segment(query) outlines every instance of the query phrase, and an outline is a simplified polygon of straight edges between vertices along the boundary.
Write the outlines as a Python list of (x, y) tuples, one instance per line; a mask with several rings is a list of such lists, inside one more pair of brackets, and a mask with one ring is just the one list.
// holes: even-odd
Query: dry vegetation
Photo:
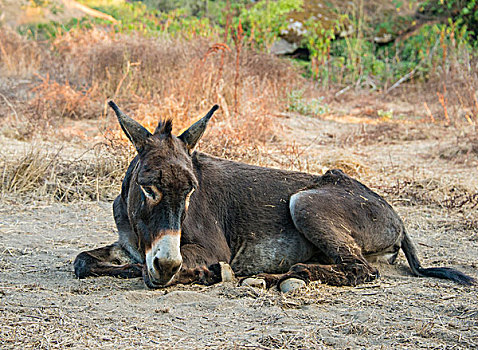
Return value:
[(127, 158), (123, 155), (113, 156), (111, 152), (107, 151), (100, 146), (87, 150), (80, 155), (72, 159), (66, 159), (61, 147), (54, 151), (50, 152), (41, 149), (46, 145), (30, 145), (32, 146), (22, 152), (15, 154), (3, 154), (0, 164), (3, 170), (0, 190), (3, 195), (12, 193), (18, 196), (24, 196), (42, 199), (49, 199), (64, 202), (82, 200), (113, 200), (116, 196), (127, 165)]
[[(477, 277), (478, 231), (478, 136), (475, 128), (477, 73), (458, 62), (439, 84), (431, 82), (427, 94), (410, 85), (396, 91), (394, 96), (351, 91), (340, 95), (311, 88), (287, 62), (237, 46), (228, 46), (197, 38), (189, 40), (119, 34), (102, 29), (76, 29), (58, 36), (54, 42), (36, 43), (0, 27), (0, 172), (0, 309), (1, 317), (0, 347), (6, 348), (239, 348), (270, 349), (335, 348), (476, 348), (478, 342), (477, 288), (467, 289), (442, 280), (412, 278), (402, 256), (397, 267), (380, 266), (383, 277), (379, 282), (357, 288), (336, 288), (314, 284), (292, 295), (229, 285), (203, 286), (180, 286), (157, 291), (145, 290), (141, 281), (106, 278), (75, 280), (70, 262), (79, 251), (114, 242), (116, 235), (109, 202), (118, 194), (121, 179), (132, 153), (105, 104), (113, 98), (123, 110), (152, 130), (161, 118), (173, 118), (175, 133), (193, 121), (216, 102), (222, 106), (200, 146), (202, 151), (251, 163), (319, 173), (336, 166), (359, 178), (385, 196), (397, 208), (418, 245), (425, 266), (449, 265)], [(308, 88), (302, 104), (323, 94), (331, 109), (324, 119), (287, 112), (290, 91)], [(403, 100), (420, 107), (399, 109)], [(442, 104), (436, 94), (436, 85), (445, 96)], [(433, 118), (422, 108), (426, 101)], [(393, 109), (392, 117), (378, 112)]]
[[(234, 44), (214, 43), (198, 37), (189, 40), (167, 37), (152, 37), (141, 34), (120, 34), (99, 26), (90, 29), (76, 28), (64, 33), (58, 33), (53, 42), (39, 43), (26, 39), (6, 28), (0, 28), (0, 70), (3, 76), (0, 87), (0, 123), (3, 135), (21, 140), (31, 140), (36, 138), (81, 141), (91, 145), (90, 152), (109, 154), (111, 159), (118, 158), (115, 175), (106, 175), (104, 183), (121, 174), (132, 155), (121, 156), (124, 138), (106, 106), (107, 100), (112, 99), (151, 130), (160, 119), (171, 118), (176, 132), (190, 124), (214, 103), (219, 103), (221, 108), (202, 144), (202, 149), (215, 155), (267, 165), (320, 172), (336, 165), (355, 175), (366, 174), (367, 167), (337, 152), (319, 166), (301, 161), (302, 151), (296, 142), (283, 142), (287, 128), (276, 119), (291, 106), (291, 91), (305, 91), (305, 97), (293, 102), (307, 110), (309, 103), (319, 95), (324, 96), (323, 104), (330, 104), (332, 110), (326, 114), (333, 119), (337, 114), (355, 116), (360, 120), (378, 125), (348, 136), (344, 143), (364, 144), (401, 139), (441, 137), (444, 133), (429, 125), (454, 126), (449, 134), (463, 133), (460, 137), (461, 148), (444, 151), (443, 158), (476, 153), (477, 134), (474, 127), (478, 113), (478, 100), (475, 92), (478, 84), (472, 56), (461, 47), (445, 47), (449, 52), (442, 64), (435, 68), (428, 86), (407, 85), (392, 95), (373, 94), (364, 98), (363, 92), (340, 94), (317, 90), (297, 73), (288, 62), (247, 49), (242, 37), (236, 31)], [(79, 180), (62, 176), (72, 173), (72, 166), (61, 160), (61, 151), (50, 160), (52, 152), (32, 149), (30, 156), (22, 155), (20, 161), (24, 167), (37, 168), (42, 175), (25, 180), (40, 182), (40, 193), (53, 193), (55, 198), (66, 200), (77, 198), (109, 199), (109, 187), (98, 184), (102, 169), (109, 169), (111, 161), (98, 157), (96, 166), (81, 170), (88, 182), (97, 182), (95, 195), (91, 184), (79, 185)], [(2, 191), (19, 191), (18, 169), (4, 156), (4, 165)], [(79, 197), (68, 195), (69, 187), (86, 189)], [(397, 98), (408, 101), (412, 108), (393, 103)], [(410, 133), (402, 133), (409, 122), (417, 126)], [(43, 163), (23, 164), (41, 158)], [(51, 183), (71, 184), (52, 188)], [(116, 184), (122, 179), (115, 178)]]
[[(70, 164), (61, 160), (61, 151), (54, 155), (35, 149), (15, 160), (4, 157), (3, 191), (26, 192), (34, 188), (41, 194), (49, 193), (62, 200), (85, 198), (110, 199), (109, 184), (113, 178), (116, 186), (130, 158), (121, 157), (122, 161), (110, 162), (124, 149), (124, 137), (106, 108), (106, 102), (112, 98), (126, 111), (148, 128), (153, 130), (159, 119), (173, 119), (175, 132), (190, 124), (216, 102), (222, 105), (206, 138), (206, 150), (217, 155), (239, 158), (261, 153), (261, 144), (278, 137), (280, 129), (274, 119), (277, 112), (286, 108), (287, 92), (304, 83), (291, 66), (280, 59), (241, 48), (239, 41), (236, 47), (231, 48), (224, 44), (214, 44), (199, 38), (189, 41), (167, 38), (152, 38), (139, 35), (125, 35), (112, 33), (102, 29), (79, 29), (60, 35), (50, 44), (38, 44), (27, 41), (12, 31), (1, 29), (0, 36), (2, 47), (1, 68), (11, 80), (4, 80), (6, 94), (2, 94), (3, 134), (21, 140), (30, 140), (35, 138), (67, 140), (73, 138), (91, 143), (91, 139), (80, 129), (88, 124), (96, 126), (97, 141), (101, 142), (102, 154), (110, 153), (109, 157), (97, 157), (94, 164), (77, 162)], [(17, 85), (18, 80), (28, 81), (27, 87)], [(113, 165), (119, 171), (107, 172)], [(26, 173), (30, 174), (23, 180), (19, 178)], [(71, 196), (71, 190), (79, 195)], [(74, 120), (86, 122), (75, 124)], [(34, 64), (25, 65), (29, 60)], [(19, 189), (24, 182), (25, 188)]]
[[(240, 128), (242, 137), (251, 137), (251, 123), (262, 121), (276, 111), (284, 108), (287, 91), (296, 87), (303, 82), (289, 64), (274, 57), (243, 49), (241, 45), (231, 48), (224, 44), (215, 44), (199, 38), (188, 41), (163, 37), (151, 38), (138, 34), (130, 35), (110, 33), (101, 29), (77, 29), (57, 37), (49, 47), (35, 47), (28, 50), (17, 50), (14, 45), (6, 46), (2, 53), (3, 69), (8, 70), (13, 77), (36, 75), (31, 91), (34, 98), (28, 100), (31, 111), (26, 117), (51, 122), (63, 118), (86, 119), (99, 119), (104, 113), (105, 100), (113, 99), (128, 110), (137, 112), (134, 116), (150, 127), (154, 127), (159, 118), (172, 118), (178, 131), (215, 102), (221, 103), (222, 117), (218, 121)], [(21, 63), (33, 55), (42, 57), (41, 67), (32, 72), (21, 68)], [(0, 34), (2, 41), (16, 37), (18, 46), (24, 40), (13, 33), (3, 30)], [(256, 139), (258, 130), (261, 141), (267, 139), (268, 132), (255, 129), (253, 134)]]

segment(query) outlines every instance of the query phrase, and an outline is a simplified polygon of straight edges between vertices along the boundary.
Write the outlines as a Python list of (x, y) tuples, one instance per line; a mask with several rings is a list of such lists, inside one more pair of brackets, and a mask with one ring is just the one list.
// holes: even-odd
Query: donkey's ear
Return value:
[(109, 101), (108, 104), (115, 112), (121, 127), (124, 132), (128, 138), (132, 143), (139, 153), (144, 149), (145, 142), (152, 134), (146, 129), (137, 122), (122, 112), (119, 108), (113, 101)]
[(218, 105), (214, 105), (208, 113), (202, 118), (191, 126), (178, 137), (186, 144), (189, 151), (192, 151), (201, 137), (204, 133), (206, 129), (208, 123), (214, 113), (219, 107)]

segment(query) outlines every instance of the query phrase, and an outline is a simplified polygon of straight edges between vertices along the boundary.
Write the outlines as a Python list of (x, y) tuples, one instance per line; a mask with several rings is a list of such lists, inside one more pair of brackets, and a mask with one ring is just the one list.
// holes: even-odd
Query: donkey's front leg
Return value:
[(183, 264), (180, 270), (170, 284), (186, 284), (197, 283), (207, 285), (209, 285), (221, 282), (227, 282), (234, 281), (235, 279), (234, 273), (228, 263), (217, 261), (220, 259), (211, 259), (211, 254), (209, 253), (202, 247), (194, 244), (188, 244), (181, 247), (181, 253), (183, 260)]
[(183, 284), (200, 283), (198, 284), (211, 285), (216, 283), (225, 282), (230, 282), (235, 280), (234, 273), (228, 264), (224, 262), (220, 262), (207, 266), (203, 265), (192, 268), (182, 268), (175, 277), (172, 284), (176, 284), (178, 283)]
[(114, 244), (81, 253), (77, 256), (74, 262), (74, 268), (75, 274), (79, 279), (91, 276), (111, 276), (125, 278), (133, 278), (142, 276), (142, 265), (135, 262), (118, 243), (114, 243)]

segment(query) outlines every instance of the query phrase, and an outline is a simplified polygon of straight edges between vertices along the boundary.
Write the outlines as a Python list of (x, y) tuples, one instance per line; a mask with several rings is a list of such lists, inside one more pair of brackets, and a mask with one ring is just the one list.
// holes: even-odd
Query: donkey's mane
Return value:
[(154, 132), (154, 135), (163, 135), (161, 134), (167, 135), (171, 135), (172, 129), (172, 120), (170, 119), (166, 119), (164, 120), (160, 120)]

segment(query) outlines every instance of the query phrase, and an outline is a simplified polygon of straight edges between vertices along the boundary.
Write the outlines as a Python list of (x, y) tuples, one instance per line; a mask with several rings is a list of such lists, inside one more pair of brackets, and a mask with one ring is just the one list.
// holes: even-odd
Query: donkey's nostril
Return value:
[(161, 271), (160, 263), (158, 258), (154, 258), (153, 261), (153, 266), (154, 270), (158, 272)]

